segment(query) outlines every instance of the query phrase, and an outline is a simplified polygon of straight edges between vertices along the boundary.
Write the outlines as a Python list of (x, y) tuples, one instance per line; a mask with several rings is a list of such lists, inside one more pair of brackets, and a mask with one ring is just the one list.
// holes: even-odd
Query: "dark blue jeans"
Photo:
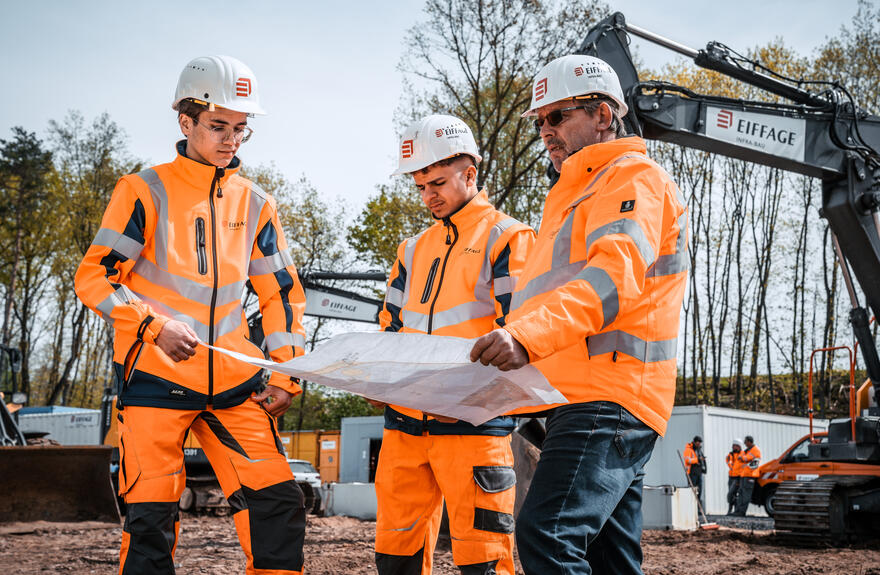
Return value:
[(640, 543), (642, 524), (641, 508), (643, 469), (650, 457), (658, 434), (619, 405), (609, 402), (592, 402), (565, 406), (554, 409), (547, 418), (547, 434), (533, 480), (516, 523), (516, 540), (520, 560), (527, 575), (641, 574), (642, 553)]

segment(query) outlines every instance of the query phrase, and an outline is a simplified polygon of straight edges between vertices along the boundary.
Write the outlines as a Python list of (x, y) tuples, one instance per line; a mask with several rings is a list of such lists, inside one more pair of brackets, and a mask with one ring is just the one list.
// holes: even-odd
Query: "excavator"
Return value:
[[(851, 305), (849, 319), (869, 380), (861, 387), (849, 417), (832, 420), (826, 438), (812, 438), (805, 446), (803, 458), (818, 466), (834, 468), (841, 472), (781, 481), (774, 492), (774, 516), (776, 531), (794, 536), (838, 542), (880, 532), (880, 361), (869, 325), (869, 312), (880, 318), (880, 118), (859, 108), (846, 88), (837, 81), (794, 81), (718, 42), (709, 42), (704, 49), (694, 49), (627, 22), (622, 12), (609, 15), (590, 30), (576, 53), (600, 57), (616, 70), (630, 110), (625, 119), (629, 132), (640, 136), (776, 168), (819, 179), (822, 186), (821, 217), (826, 220)], [(629, 47), (631, 34), (687, 57), (697, 65), (783, 98), (785, 102), (756, 101), (701, 94), (666, 81), (640, 81)], [(862, 471), (858, 474), (848, 471), (854, 464)], [(866, 301), (862, 304), (856, 283)]]
[[(0, 498), (0, 523), (37, 521), (70, 522), (86, 520), (108, 522), (119, 522), (119, 512), (108, 472), (112, 448), (96, 445), (58, 445), (43, 438), (41, 433), (24, 433), (18, 425), (17, 412), (27, 401), (27, 395), (17, 389), (17, 376), (20, 370), (20, 352), (15, 348), (0, 345), (0, 447), (0, 476), (4, 492)], [(7, 394), (10, 402), (5, 401)]]

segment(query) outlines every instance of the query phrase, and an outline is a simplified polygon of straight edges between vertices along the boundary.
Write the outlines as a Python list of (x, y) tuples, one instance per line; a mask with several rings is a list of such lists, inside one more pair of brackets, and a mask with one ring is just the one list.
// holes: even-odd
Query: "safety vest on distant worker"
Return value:
[(570, 402), (610, 401), (621, 405), (660, 434), (664, 434), (673, 403), (676, 378), (677, 339), (688, 265), (686, 204), (679, 189), (663, 169), (647, 157), (643, 139), (628, 137), (586, 147), (564, 160), (559, 180), (548, 193), (538, 237), (513, 297), (506, 329), (525, 347), (533, 363)]
[[(504, 325), (518, 273), (523, 267), (535, 235), (532, 229), (497, 210), (490, 203), (486, 192), (482, 190), (454, 214), (441, 220), (419, 234), (402, 242), (398, 249), (398, 256), (390, 275), (385, 301), (379, 317), (382, 329), (389, 331), (475, 338), (487, 333), (497, 326)], [(394, 410), (410, 418), (423, 419), (422, 412), (392, 405)]]
[(735, 453), (731, 451), (727, 454), (726, 459), (726, 463), (729, 469), (728, 475), (731, 477), (740, 477), (741, 475), (742, 467), (744, 466), (743, 462), (739, 461), (738, 456), (743, 452)]
[(699, 458), (696, 453), (693, 447), (693, 443), (688, 443), (685, 448), (683, 454), (683, 458), (686, 468), (687, 473), (690, 473), (692, 466), (695, 465), (700, 466)]
[[(264, 347), (274, 361), (285, 361), (303, 353), (304, 335), (301, 320), (305, 305), (304, 294), (281, 230), (274, 199), (237, 173), (240, 162), (236, 157), (228, 169), (217, 168), (186, 158), (184, 141), (178, 143), (176, 160), (121, 178), (116, 187), (99, 229), (76, 274), (75, 285), (78, 297), (114, 328), (114, 365), (123, 404), (186, 409), (222, 408), (240, 404), (261, 384), (261, 370), (199, 345), (190, 359), (176, 363), (153, 342), (169, 318), (187, 323), (203, 342), (262, 358), (264, 353), (248, 340), (249, 332), (241, 301), (248, 279), (259, 297), (263, 317)], [(269, 383), (295, 394), (300, 388), (292, 379), (274, 373)]]
[(756, 478), (760, 475), (758, 470), (760, 465), (761, 454), (760, 450), (756, 445), (752, 445), (741, 452), (738, 458), (741, 464), (740, 473), (740, 477), (747, 477)]

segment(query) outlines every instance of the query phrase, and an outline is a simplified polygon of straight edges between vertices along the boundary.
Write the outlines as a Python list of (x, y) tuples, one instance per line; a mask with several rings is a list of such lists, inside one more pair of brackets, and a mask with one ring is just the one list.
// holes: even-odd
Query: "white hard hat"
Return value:
[(252, 115), (265, 115), (266, 113), (259, 104), (257, 82), (253, 72), (242, 62), (232, 57), (219, 55), (195, 58), (186, 65), (179, 77), (172, 109), (177, 110), (181, 100), (189, 99)]
[(477, 146), (470, 128), (461, 120), (453, 116), (445, 115), (430, 115), (415, 122), (404, 131), (398, 151), (398, 167), (392, 175), (406, 174), (420, 170), (438, 161), (462, 154), (470, 155), (477, 164), (483, 159), (478, 153)]
[(742, 450), (744, 447), (744, 442), (741, 440), (737, 438), (738, 439), (734, 439), (733, 444), (739, 446)]
[(567, 55), (556, 59), (545, 65), (536, 76), (533, 84), (532, 97), (529, 110), (521, 115), (524, 117), (537, 115), (537, 108), (559, 101), (592, 94), (605, 95), (617, 103), (621, 116), (625, 116), (628, 110), (617, 74), (609, 64), (596, 57), (584, 55)]

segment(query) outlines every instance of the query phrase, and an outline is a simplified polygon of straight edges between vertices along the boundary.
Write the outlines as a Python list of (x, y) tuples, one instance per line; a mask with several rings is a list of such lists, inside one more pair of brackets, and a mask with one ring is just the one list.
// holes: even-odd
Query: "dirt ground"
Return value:
[[(648, 531), (643, 534), (644, 569), (645, 575), (719, 575), (736, 573), (740, 575), (880, 575), (880, 545), (874, 543), (844, 548), (798, 548), (780, 545), (771, 531), (753, 531), (723, 527), (715, 531), (678, 532)], [(3, 575), (23, 575), (54, 573), (115, 574), (121, 528), (116, 525), (92, 523), (59, 524), (40, 522), (0, 525), (0, 565)], [(374, 574), (372, 545), (375, 523), (342, 517), (310, 517), (306, 541), (306, 571), (309, 575)], [(244, 570), (244, 556), (239, 548), (231, 517), (184, 516), (181, 522), (182, 527), (176, 559), (178, 574), (241, 574)], [(448, 542), (441, 539), (435, 559), (435, 575), (457, 575)]]

